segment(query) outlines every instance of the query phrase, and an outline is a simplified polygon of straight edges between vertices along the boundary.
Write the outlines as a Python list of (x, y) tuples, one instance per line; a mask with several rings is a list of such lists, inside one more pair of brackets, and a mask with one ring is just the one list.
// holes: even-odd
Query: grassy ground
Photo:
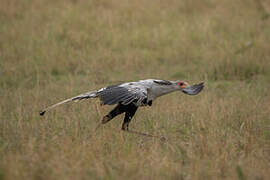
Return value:
[[(27, 0), (23, 1), (13, 0), (1, 0), (0, 15), (0, 180), (19, 179), (188, 179), (239, 179), (265, 180), (270, 178), (270, 18), (270, 3), (266, 0), (150, 0), (144, 1), (116, 0), (112, 1), (100, 0)], [(167, 137), (168, 141), (164, 142), (121, 132), (120, 128), (123, 116), (118, 117), (110, 123), (101, 128), (94, 136), (90, 136), (103, 115), (113, 107), (100, 107), (98, 100), (87, 101), (77, 104), (62, 106), (42, 117), (37, 112), (44, 107), (77, 94), (124, 81), (131, 81), (148, 78), (156, 78), (172, 80), (185, 80), (191, 83), (206, 81), (206, 87), (200, 95), (191, 97), (178, 92), (156, 100), (151, 108), (140, 108), (129, 128)]]

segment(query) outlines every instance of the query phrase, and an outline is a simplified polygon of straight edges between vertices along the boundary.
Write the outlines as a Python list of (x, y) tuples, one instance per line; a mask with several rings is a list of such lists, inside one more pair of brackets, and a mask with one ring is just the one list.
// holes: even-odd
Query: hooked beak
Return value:
[(195, 95), (201, 92), (201, 91), (204, 87), (204, 82), (201, 82), (201, 83), (186, 87), (187, 88), (182, 89), (182, 92), (189, 95)]

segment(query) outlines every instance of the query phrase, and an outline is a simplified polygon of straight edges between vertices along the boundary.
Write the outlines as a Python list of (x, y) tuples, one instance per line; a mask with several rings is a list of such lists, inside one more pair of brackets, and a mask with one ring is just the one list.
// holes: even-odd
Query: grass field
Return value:
[[(266, 180), (270, 178), (270, 20), (270, 2), (266, 0), (117, 0), (110, 1), (101, 0), (0, 0), (0, 180), (31, 179), (57, 180), (64, 179), (179, 179), (184, 180), (213, 179)], [(174, 93), (161, 98), (154, 102), (152, 107), (140, 108), (131, 122), (130, 128), (136, 130), (166, 137), (168, 141), (163, 142), (159, 140), (130, 134), (120, 131), (123, 116), (119, 116), (93, 134), (94, 128), (112, 107), (99, 106), (99, 100), (84, 101), (76, 104), (64, 105), (50, 112), (43, 118), (37, 113), (46, 106), (81, 93), (125, 81), (132, 81), (149, 78), (187, 81), (191, 84), (205, 80), (206, 88), (197, 96), (187, 96), (182, 93)]]

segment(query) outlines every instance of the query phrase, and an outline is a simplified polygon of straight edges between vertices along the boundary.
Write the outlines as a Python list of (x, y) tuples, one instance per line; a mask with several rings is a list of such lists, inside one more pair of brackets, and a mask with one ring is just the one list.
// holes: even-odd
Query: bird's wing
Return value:
[(81, 94), (77, 96), (64, 100), (58, 103), (52, 105), (46, 108), (41, 111), (40, 110), (40, 115), (43, 116), (47, 111), (52, 109), (55, 108), (55, 107), (60, 105), (63, 104), (73, 101), (77, 102), (78, 101), (84, 99), (93, 98), (97, 97), (97, 91), (93, 91), (89, 92), (86, 93), (82, 94)]
[(127, 85), (114, 86), (105, 88), (101, 91), (98, 92), (98, 95), (103, 103), (104, 104), (111, 105), (115, 104), (120, 103), (124, 105), (127, 105), (131, 103), (136, 100), (139, 102), (146, 98), (147, 98), (147, 89), (144, 87), (140, 85)]
[(48, 111), (60, 105), (70, 102), (74, 101), (76, 102), (80, 100), (99, 97), (103, 103), (104, 104), (111, 105), (115, 104), (120, 103), (124, 105), (128, 105), (129, 104), (135, 100), (139, 101), (139, 102), (146, 98), (147, 98), (147, 90), (143, 86), (135, 85), (127, 85), (123, 84), (120, 86), (121, 85), (110, 86), (106, 88), (103, 88), (98, 91), (93, 91), (82, 94), (62, 101), (58, 103), (52, 105), (40, 111), (40, 115), (42, 116)]

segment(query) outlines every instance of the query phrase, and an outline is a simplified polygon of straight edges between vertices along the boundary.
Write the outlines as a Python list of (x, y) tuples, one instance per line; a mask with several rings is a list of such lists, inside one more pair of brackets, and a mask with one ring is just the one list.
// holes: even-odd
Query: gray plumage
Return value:
[(204, 87), (203, 83), (198, 83), (200, 84), (196, 84), (192, 86), (190, 86), (182, 90), (183, 93), (190, 95), (195, 95), (199, 93), (203, 88)]
[(102, 102), (106, 105), (112, 105), (121, 102), (122, 104), (126, 104), (131, 100), (135, 99), (136, 97), (136, 95), (135, 94), (130, 92), (127, 88), (121, 87), (115, 87), (111, 88), (107, 88), (102, 91), (99, 93), (97, 94), (99, 95)]

